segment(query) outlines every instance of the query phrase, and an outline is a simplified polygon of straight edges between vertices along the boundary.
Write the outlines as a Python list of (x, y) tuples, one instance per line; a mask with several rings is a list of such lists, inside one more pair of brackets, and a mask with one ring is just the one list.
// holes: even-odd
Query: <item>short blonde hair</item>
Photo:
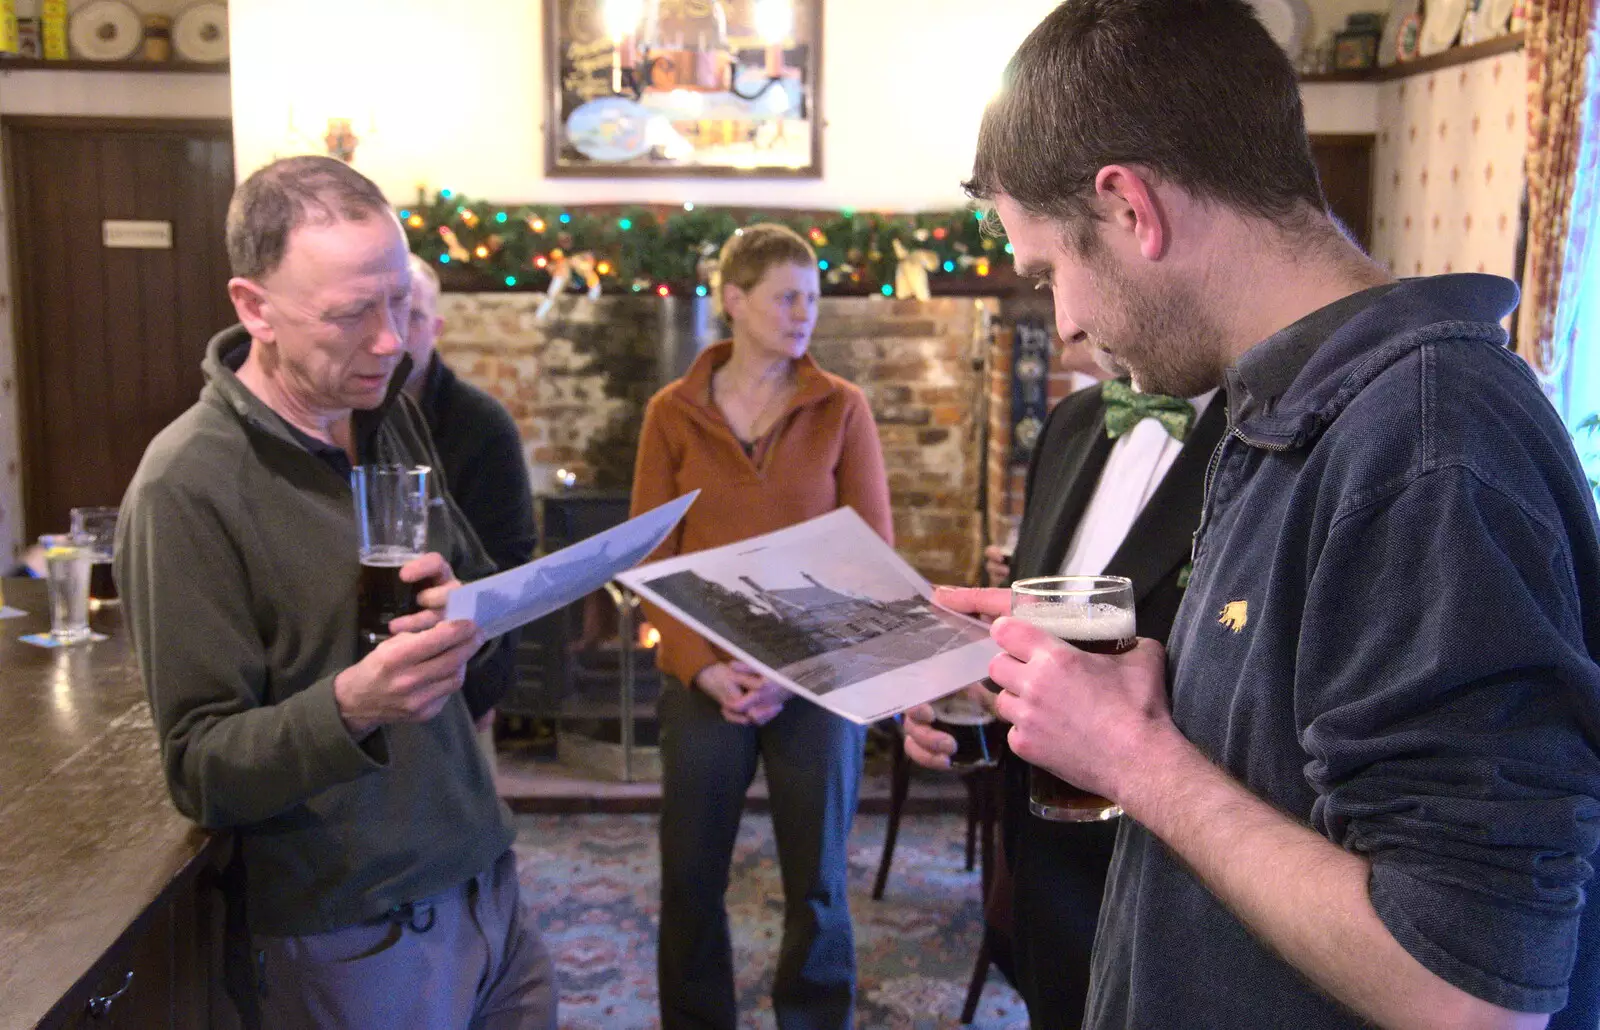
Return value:
[(710, 290), (716, 314), (726, 317), (723, 301), (723, 286), (732, 285), (746, 291), (755, 287), (771, 267), (786, 264), (814, 266), (817, 259), (811, 245), (794, 230), (778, 223), (759, 223), (737, 230), (723, 245)]

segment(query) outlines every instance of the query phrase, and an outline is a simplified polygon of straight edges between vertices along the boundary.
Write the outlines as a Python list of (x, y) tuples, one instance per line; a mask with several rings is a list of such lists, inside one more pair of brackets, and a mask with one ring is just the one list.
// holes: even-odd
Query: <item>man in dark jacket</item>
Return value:
[[(498, 569), (503, 571), (530, 561), (537, 542), (528, 472), (517, 425), (506, 408), (486, 392), (457, 376), (438, 355), (435, 345), (444, 324), (438, 313), (440, 281), (432, 266), (414, 254), (409, 258), (412, 272), (411, 305), (405, 344), (414, 365), (404, 390), (418, 403), (437, 449), (448, 490)], [(462, 693), (481, 731), (495, 704), (515, 682), (516, 632), (507, 635), (498, 656), (468, 676)]]
[[(1215, 390), (1189, 401), (1132, 394), (1124, 379), (1081, 389), (1059, 403), (1047, 418), (1029, 468), (1025, 508), (1015, 553), (999, 580), (1051, 575), (1120, 575), (1132, 579), (1139, 634), (1165, 641), (1187, 584), (1192, 535), (1199, 521), (1205, 467), (1225, 428), (1225, 401)], [(1091, 954), (1105, 881), (1117, 830), (1115, 823), (1057, 823), (1030, 814), (1028, 765), (1006, 752), (1004, 762), (1003, 840), (1011, 886), (1011, 930), (991, 944), (998, 964), (1009, 954), (1007, 973), (1026, 1003), (1032, 1030), (1075, 1030), (1082, 1025), (1091, 969)], [(921, 706), (906, 713), (906, 754), (927, 768), (946, 768), (956, 741), (932, 727), (932, 707)]]
[[(1191, 578), (1166, 651), (1148, 639), (1121, 657), (1084, 653), (1013, 617), (995, 621), (997, 706), (1016, 754), (1124, 808), (1096, 940), (1086, 1027), (1594, 1028), (1600, 1020), (1600, 911), (1586, 905), (1600, 823), (1600, 532), (1570, 438), (1528, 369), (1503, 347), (1516, 287), (1490, 275), (1457, 275), (1396, 282), (1350, 242), (1330, 217), (1311, 161), (1293, 68), (1243, 0), (1066, 0), (1024, 42), (982, 124), (970, 192), (994, 203), (1022, 275), (1052, 287), (1061, 336), (1086, 338), (1130, 370), (1141, 389), (1186, 396), (1227, 383), (1229, 428), (1210, 465)], [(1004, 615), (1007, 597), (997, 592), (946, 597), (969, 609)]]

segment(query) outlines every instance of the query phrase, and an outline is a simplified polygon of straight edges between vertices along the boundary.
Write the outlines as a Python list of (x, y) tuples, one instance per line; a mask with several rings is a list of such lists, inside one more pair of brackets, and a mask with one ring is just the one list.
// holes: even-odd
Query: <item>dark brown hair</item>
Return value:
[(381, 190), (369, 179), (341, 161), (320, 156), (298, 156), (275, 161), (253, 172), (234, 192), (226, 216), (226, 245), (233, 276), (258, 280), (270, 273), (282, 262), (292, 230), (310, 222), (326, 224), (336, 221), (362, 221), (391, 209)]
[(1093, 222), (1094, 176), (1107, 164), (1137, 165), (1199, 197), (1292, 228), (1310, 211), (1326, 212), (1326, 201), (1310, 154), (1296, 76), (1288, 59), (1243, 0), (1065, 0), (1034, 29), (1009, 61), (1002, 90), (986, 111), (981, 124), (972, 177), (964, 186), (972, 197), (988, 201), (1003, 192), (1032, 214), (1057, 220), (1079, 237)]
[(711, 290), (715, 311), (723, 315), (722, 290), (723, 285), (734, 285), (745, 291), (752, 289), (771, 267), (784, 264), (815, 265), (816, 257), (812, 246), (795, 231), (783, 225), (774, 223), (757, 223), (737, 230), (722, 246)]

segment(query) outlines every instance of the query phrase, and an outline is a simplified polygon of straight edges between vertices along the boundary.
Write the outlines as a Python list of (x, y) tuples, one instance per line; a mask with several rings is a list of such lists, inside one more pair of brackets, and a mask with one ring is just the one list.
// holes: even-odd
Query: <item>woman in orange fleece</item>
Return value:
[[(662, 886), (658, 967), (663, 1030), (733, 1030), (737, 1022), (731, 947), (724, 901), (743, 800), (760, 759), (765, 769), (785, 896), (784, 932), (773, 990), (774, 1011), (780, 1030), (846, 1030), (853, 1025), (855, 970), (853, 936), (847, 904), (847, 838), (857, 804), (864, 729), (786, 692), (652, 607), (649, 614), (662, 636), (657, 659), (666, 679), (658, 706), (663, 773)], [(892, 543), (888, 488), (875, 424), (863, 391), (818, 367), (806, 353), (817, 316), (819, 285), (816, 257), (804, 239), (785, 227), (765, 223), (740, 230), (724, 245), (714, 291), (733, 337), (704, 351), (686, 375), (651, 398), (642, 430), (631, 503), (635, 515), (697, 488), (703, 494), (655, 557), (666, 557), (737, 542), (849, 505)]]

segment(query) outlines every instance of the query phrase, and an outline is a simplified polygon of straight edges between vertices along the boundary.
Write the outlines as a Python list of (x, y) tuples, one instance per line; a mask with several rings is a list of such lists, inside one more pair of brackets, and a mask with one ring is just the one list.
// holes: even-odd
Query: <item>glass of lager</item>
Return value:
[[(1124, 577), (1098, 576), (1056, 576), (1020, 580), (1012, 585), (1012, 615), (1078, 648), (1101, 654), (1120, 654), (1132, 650), (1137, 640), (1132, 582)], [(1030, 769), (1030, 811), (1042, 819), (1071, 822), (1101, 821), (1119, 817), (1123, 811), (1107, 799), (1078, 789), (1036, 766)]]
[(58, 643), (64, 645), (81, 643), (90, 640), (92, 635), (89, 623), (89, 587), (92, 539), (83, 536), (66, 534), (40, 536), (39, 543), (43, 549), (51, 617), (51, 637)]
[(360, 576), (358, 587), (357, 618), (360, 643), (365, 652), (390, 637), (389, 621), (421, 610), (416, 598), (420, 585), (404, 583), (399, 576), (401, 567), (426, 552), (429, 502), (429, 468), (386, 464), (356, 466), (351, 473), (359, 547)]
[(935, 718), (932, 725), (934, 729), (948, 734), (956, 740), (956, 750), (950, 757), (950, 769), (960, 772), (992, 767), (997, 763), (990, 746), (989, 733), (995, 717), (964, 689), (931, 702)]
[(112, 563), (119, 510), (114, 507), (75, 507), (70, 510), (72, 534), (90, 537), (93, 542), (91, 546), (90, 601), (91, 608), (118, 605), (119, 599), (112, 572)]

